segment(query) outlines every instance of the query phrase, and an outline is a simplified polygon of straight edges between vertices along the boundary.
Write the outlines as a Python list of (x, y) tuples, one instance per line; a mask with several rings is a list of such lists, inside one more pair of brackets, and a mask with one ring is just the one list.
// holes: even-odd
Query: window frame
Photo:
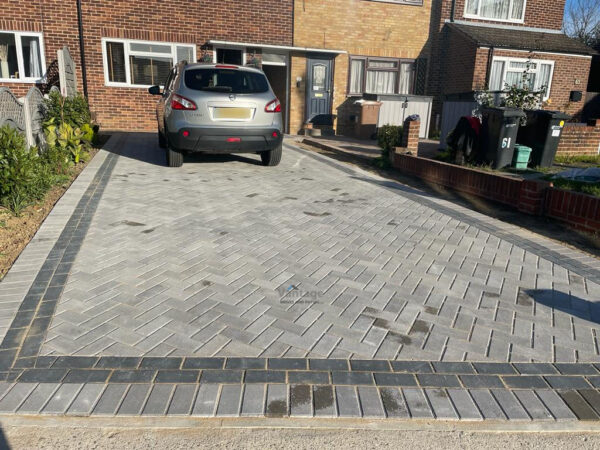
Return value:
[[(9, 34), (13, 34), (15, 37), (15, 43), (17, 54), (17, 63), (20, 76), (19, 78), (4, 78), (0, 77), (0, 82), (5, 83), (43, 83), (46, 79), (46, 71), (45, 48), (43, 36), (43, 33), (39, 32), (20, 31), (6, 30), (0, 29), (0, 33)], [(39, 39), (40, 47), (40, 59), (42, 76), (38, 78), (34, 77), (21, 77), (21, 74), (25, 74), (22, 44), (21, 37), (36, 37)]]
[[(471, 14), (467, 12), (468, 4), (468, 0), (465, 0), (465, 3), (463, 17), (465, 18), (482, 20), (489, 21), (509, 23), (514, 23), (523, 24), (525, 21), (525, 17), (527, 5), (527, 0), (524, 0), (522, 17), (519, 19), (499, 19), (486, 17), (481, 15), (482, 0), (479, 0), (478, 6), (478, 10), (477, 14)], [(508, 0), (510, 4), (509, 10), (512, 11), (513, 4), (514, 0)]]
[[(496, 61), (500, 61), (504, 62), (504, 68), (502, 76), (502, 82), (504, 87), (506, 84), (506, 76), (507, 72), (517, 72), (516, 70), (509, 70), (510, 63), (513, 62), (524, 63), (531, 62), (536, 64), (536, 68), (533, 72), (539, 74), (540, 67), (542, 64), (551, 65), (550, 76), (549, 81), (546, 93), (542, 100), (544, 101), (548, 100), (551, 96), (551, 91), (553, 79), (555, 68), (555, 61), (551, 60), (532, 59), (524, 58), (512, 57), (494, 56), (492, 60), (492, 64)], [(501, 91), (506, 91), (505, 87)], [(522, 74), (523, 71), (518, 72)]]
[[(152, 85), (131, 84), (131, 79), (130, 56), (163, 57), (168, 57), (168, 53), (162, 53), (135, 51), (130, 51), (130, 44), (166, 45), (171, 47), (171, 57), (173, 61), (173, 65), (177, 64), (177, 47), (191, 47), (193, 50), (193, 58), (195, 63), (197, 56), (197, 51), (196, 44), (188, 43), (140, 40), (116, 38), (101, 38), (103, 62), (103, 69), (105, 82), (105, 86), (114, 87), (120, 87), (146, 89)], [(123, 43), (124, 47), (125, 70), (126, 82), (119, 82), (109, 81), (109, 67), (107, 47), (107, 42)], [(159, 86), (163, 87), (164, 79)]]
[[(416, 59), (403, 58), (378, 57), (357, 55), (349, 55), (347, 89), (347, 96), (356, 96), (366, 94), (367, 74), (370, 71), (380, 71), (393, 72), (397, 73), (395, 85), (395, 92), (390, 94), (375, 94), (378, 95), (414, 95), (416, 80), (416, 73), (413, 77), (412, 84), (410, 88), (410, 92), (406, 94), (402, 93), (399, 93), (401, 78), (401, 69), (403, 63), (409, 63), (413, 64), (413, 71), (416, 71)], [(362, 81), (361, 92), (351, 92), (352, 60), (360, 60), (364, 61), (364, 65)], [(369, 67), (371, 61), (396, 62), (398, 66), (395, 68), (377, 67)]]

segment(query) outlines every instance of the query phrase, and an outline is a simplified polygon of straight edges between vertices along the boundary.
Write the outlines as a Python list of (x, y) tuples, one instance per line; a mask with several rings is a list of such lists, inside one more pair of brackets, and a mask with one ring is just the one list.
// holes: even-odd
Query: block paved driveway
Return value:
[(537, 419), (598, 419), (600, 412), (600, 362), (600, 261), (584, 254), (416, 190), (368, 174), (288, 144), (280, 167), (262, 168), (255, 156), (191, 157), (181, 169), (166, 168), (154, 135), (116, 134), (65, 195), (0, 286), (0, 403), (0, 412), (71, 412), (79, 414), (314, 415), (340, 416)]

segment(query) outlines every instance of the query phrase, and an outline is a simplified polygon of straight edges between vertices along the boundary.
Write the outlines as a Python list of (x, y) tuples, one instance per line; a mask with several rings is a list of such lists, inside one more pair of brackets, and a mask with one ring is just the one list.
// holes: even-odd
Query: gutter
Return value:
[(452, 24), (455, 20), (455, 14), (456, 4), (456, 0), (452, 0), (451, 6), (450, 17), (450, 22), (452, 22)]
[(488, 60), (486, 72), (485, 84), (484, 89), (489, 90), (489, 85), (491, 74), (491, 70), (492, 66), (495, 47), (491, 46), (488, 53)]
[(78, 29), (79, 37), (80, 56), (82, 69), (82, 73), (83, 93), (85, 98), (88, 99), (88, 85), (86, 65), (85, 58), (84, 39), (83, 34), (83, 24), (82, 9), (81, 0), (77, 0)]

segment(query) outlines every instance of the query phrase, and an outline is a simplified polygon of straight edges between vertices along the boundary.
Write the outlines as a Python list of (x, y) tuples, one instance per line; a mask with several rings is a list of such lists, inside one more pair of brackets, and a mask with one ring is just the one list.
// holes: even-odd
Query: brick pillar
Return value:
[(544, 213), (547, 188), (552, 187), (552, 183), (540, 180), (524, 180), (521, 184), (518, 203), (517, 207), (519, 211), (533, 215), (543, 215)]

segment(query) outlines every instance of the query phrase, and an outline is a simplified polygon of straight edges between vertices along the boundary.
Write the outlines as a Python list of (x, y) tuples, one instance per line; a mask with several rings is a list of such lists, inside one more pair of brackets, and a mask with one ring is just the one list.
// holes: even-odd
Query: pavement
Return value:
[(63, 197), (0, 285), (0, 413), (81, 416), (299, 417), (551, 422), (599, 421), (600, 415), (600, 261), (586, 254), (415, 189), (373, 175), (287, 143), (280, 167), (263, 168), (255, 155), (189, 157), (182, 168), (166, 168), (154, 135), (116, 133)]

